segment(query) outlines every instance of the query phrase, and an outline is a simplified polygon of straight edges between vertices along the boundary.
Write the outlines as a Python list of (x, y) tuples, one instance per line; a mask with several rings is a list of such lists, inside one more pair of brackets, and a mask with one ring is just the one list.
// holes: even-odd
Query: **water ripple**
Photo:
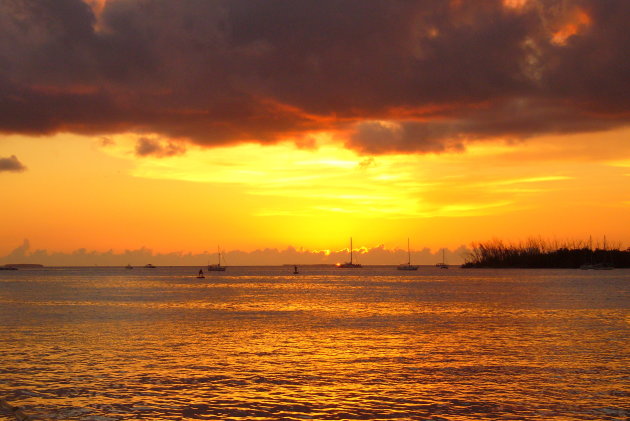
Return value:
[(630, 336), (630, 272), (618, 271), (596, 275), (572, 271), (433, 271), (403, 276), (385, 269), (367, 269), (356, 275), (323, 268), (301, 277), (285, 276), (280, 268), (235, 268), (231, 275), (210, 277), (200, 282), (184, 272), (191, 268), (160, 268), (154, 273), (130, 274), (121, 269), (78, 269), (0, 274), (0, 394), (40, 419), (110, 421), (127, 419), (188, 420), (328, 420), (417, 419), (438, 420), (519, 419), (626, 420), (629, 416), (630, 357), (626, 339)]

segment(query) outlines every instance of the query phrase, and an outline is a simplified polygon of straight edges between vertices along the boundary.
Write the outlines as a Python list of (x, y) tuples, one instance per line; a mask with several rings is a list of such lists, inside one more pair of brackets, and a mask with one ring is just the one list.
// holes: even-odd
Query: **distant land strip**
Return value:
[(42, 268), (45, 266), (41, 264), (21, 263), (9, 263), (11, 264), (6, 264), (2, 267), (7, 268), (16, 268), (14, 269), (23, 268)]

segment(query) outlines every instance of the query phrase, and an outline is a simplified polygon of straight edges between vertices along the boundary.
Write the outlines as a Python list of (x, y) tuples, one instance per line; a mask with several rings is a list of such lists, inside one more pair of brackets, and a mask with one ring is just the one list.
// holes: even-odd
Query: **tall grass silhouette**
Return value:
[(486, 242), (473, 243), (471, 252), (466, 256), (463, 267), (530, 268), (588, 268), (592, 269), (613, 267), (620, 268), (630, 268), (630, 248), (622, 251), (621, 244), (606, 244), (605, 240), (601, 243), (593, 245), (592, 241), (569, 241), (545, 240), (541, 238), (531, 238), (527, 240), (514, 243), (508, 243), (496, 238)]

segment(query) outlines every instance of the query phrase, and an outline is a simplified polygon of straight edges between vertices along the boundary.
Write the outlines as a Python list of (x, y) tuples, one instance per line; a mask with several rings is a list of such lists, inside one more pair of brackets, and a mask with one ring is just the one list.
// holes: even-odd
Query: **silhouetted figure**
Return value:
[(294, 266), (294, 270), (293, 274), (299, 274), (298, 267), (296, 266)]
[(200, 269), (198, 274), (197, 278), (204, 278), (204, 274), (202, 269)]

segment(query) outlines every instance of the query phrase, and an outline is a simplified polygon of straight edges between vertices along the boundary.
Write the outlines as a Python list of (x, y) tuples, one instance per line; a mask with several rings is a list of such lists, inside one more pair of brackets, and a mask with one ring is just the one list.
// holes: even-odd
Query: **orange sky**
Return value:
[[(360, 156), (339, 146), (329, 135), (319, 135), (317, 147), (302, 150), (288, 143), (269, 146), (251, 144), (215, 149), (189, 149), (184, 155), (159, 158), (136, 158), (131, 136), (117, 135), (104, 147), (100, 139), (63, 134), (47, 139), (5, 135), (0, 142), (0, 156), (15, 153), (29, 168), (22, 173), (2, 173), (3, 196), (0, 255), (6, 255), (28, 238), (33, 248), (67, 252), (82, 248), (101, 251), (149, 248), (157, 252), (186, 251), (197, 253), (214, 250), (219, 243), (226, 250), (295, 247), (338, 250), (347, 247), (347, 238), (355, 237), (355, 246), (405, 248), (406, 238), (411, 237), (415, 248), (452, 248), (495, 237), (514, 241), (537, 235), (551, 239), (585, 239), (591, 236), (630, 245), (630, 182), (630, 129), (604, 133), (532, 139), (519, 145), (495, 141), (472, 147), (466, 152), (429, 155)], [(607, 147), (593, 153), (589, 145), (594, 135)]]

